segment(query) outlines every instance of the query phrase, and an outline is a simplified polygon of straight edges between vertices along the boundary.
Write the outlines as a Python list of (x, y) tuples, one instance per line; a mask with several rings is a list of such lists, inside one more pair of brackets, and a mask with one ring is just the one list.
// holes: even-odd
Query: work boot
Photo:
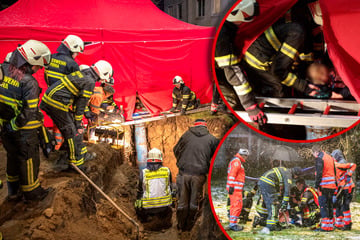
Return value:
[(46, 198), (49, 193), (49, 192), (53, 191), (53, 188), (50, 187), (50, 188), (45, 189), (41, 187), (38, 187), (38, 188), (30, 192), (25, 192), (24, 195), (26, 201), (41, 201)]
[(270, 229), (268, 227), (264, 227), (259, 233), (260, 234), (270, 234)]
[(234, 225), (229, 225), (229, 229), (233, 231), (241, 231), (245, 228), (244, 227), (236, 224)]
[(352, 227), (352, 223), (348, 224), (350, 225), (345, 225), (342, 230), (346, 231), (350, 231)]
[(22, 192), (21, 194), (19, 182), (7, 182), (8, 192), (8, 196), (6, 197), (6, 201), (11, 202), (16, 202), (21, 200), (22, 198)]

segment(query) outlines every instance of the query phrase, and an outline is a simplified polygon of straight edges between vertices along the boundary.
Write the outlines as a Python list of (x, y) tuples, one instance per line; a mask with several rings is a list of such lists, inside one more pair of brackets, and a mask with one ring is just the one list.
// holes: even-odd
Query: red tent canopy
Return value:
[[(360, 86), (359, 82), (360, 74), (360, 36), (359, 32), (360, 18), (360, 1), (346, 0), (336, 1), (338, 0), (320, 0), (320, 4), (322, 11), (324, 24), (323, 29), (325, 40), (330, 57), (338, 73), (344, 82), (349, 88), (353, 96), (360, 102)], [(280, 0), (276, 1), (270, 0), (257, 0), (260, 6), (260, 16), (256, 17), (253, 22), (243, 23), (239, 29), (239, 37), (236, 41), (239, 48), (245, 53), (247, 49), (255, 39), (282, 16), (298, 1), (296, 0)]]
[[(212, 92), (210, 60), (210, 50), (215, 29), (187, 24), (169, 16), (161, 11), (149, 0), (24, 0), (20, 0), (15, 4), (0, 13), (0, 59), (4, 58), (8, 52), (13, 51), (19, 43), (22, 43), (29, 39), (34, 39), (42, 41), (48, 45), (52, 52), (55, 52), (61, 40), (68, 34), (74, 34), (79, 36), (86, 42), (92, 42), (85, 47), (85, 52), (77, 58), (80, 64), (91, 64), (98, 60), (103, 59), (109, 61), (114, 69), (115, 88), (116, 92), (114, 99), (123, 106), (126, 113), (126, 119), (130, 119), (133, 112), (137, 93), (145, 106), (154, 115), (171, 107), (172, 79), (176, 74), (182, 76), (185, 82), (197, 95), (203, 104), (211, 101)], [(43, 74), (39, 72), (36, 77), (40, 80), (40, 87), (47, 88), (43, 79)]]

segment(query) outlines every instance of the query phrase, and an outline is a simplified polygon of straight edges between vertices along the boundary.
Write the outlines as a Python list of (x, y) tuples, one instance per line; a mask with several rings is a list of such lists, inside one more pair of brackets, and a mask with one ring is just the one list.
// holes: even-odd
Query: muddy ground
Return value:
[[(5, 199), (7, 192), (6, 186), (0, 190), (0, 230), (4, 235), (6, 240), (15, 240), (19, 239), (30, 240), (76, 239), (78, 240), (99, 239), (105, 240), (116, 239), (132, 240), (137, 238), (137, 231), (133, 224), (113, 207), (81, 176), (74, 172), (60, 172), (64, 165), (56, 165), (55, 161), (59, 156), (53, 153), (49, 160), (42, 157), (39, 177), (43, 187), (50, 187), (54, 190), (42, 201), (36, 204), (14, 203), (8, 203)], [(135, 156), (133, 150), (112, 149), (108, 144), (97, 144), (88, 146), (89, 151), (96, 152), (98, 157), (88, 163), (88, 176), (133, 219), (137, 220), (133, 205), (136, 195), (138, 176), (138, 170), (130, 156)], [(226, 239), (217, 225), (211, 212), (207, 195), (206, 194), (198, 221), (192, 231), (180, 234), (176, 228), (176, 213), (173, 214), (173, 224), (172, 228), (158, 232), (145, 231), (140, 223), (140, 239), (156, 239), (160, 240), (177, 239), (181, 240), (190, 239)], [(176, 171), (174, 163), (175, 159), (171, 152), (174, 144), (192, 123), (194, 119), (185, 117), (173, 118), (148, 125), (149, 147), (158, 147), (165, 151), (166, 164)], [(221, 117), (200, 116), (209, 120), (209, 130), (220, 139), (233, 124), (230, 119), (222, 120)], [(6, 178), (5, 169), (6, 159), (4, 149), (0, 145), (0, 179), (5, 182)], [(157, 136), (160, 130), (165, 133), (161, 135), (162, 140)], [(171, 135), (176, 136), (170, 141)]]

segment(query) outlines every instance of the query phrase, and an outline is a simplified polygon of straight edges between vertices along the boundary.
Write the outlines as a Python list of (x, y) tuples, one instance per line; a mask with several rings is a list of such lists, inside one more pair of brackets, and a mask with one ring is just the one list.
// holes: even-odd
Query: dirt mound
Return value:
[[(5, 201), (0, 206), (1, 217), (0, 218), (0, 228), (7, 240), (16, 239), (80, 239), (136, 239), (136, 234), (134, 226), (105, 200), (100, 195), (89, 183), (76, 173), (57, 173), (53, 171), (49, 162), (42, 164), (40, 179), (44, 187), (52, 187), (54, 189), (46, 199), (37, 204), (9, 203)], [(138, 173), (137, 169), (123, 162), (122, 155), (120, 151), (112, 149), (107, 145), (100, 144), (91, 146), (89, 150), (97, 153), (96, 159), (88, 163), (89, 171), (88, 176), (100, 187), (122, 208), (132, 217), (135, 217), (133, 205), (136, 188), (136, 180)]]

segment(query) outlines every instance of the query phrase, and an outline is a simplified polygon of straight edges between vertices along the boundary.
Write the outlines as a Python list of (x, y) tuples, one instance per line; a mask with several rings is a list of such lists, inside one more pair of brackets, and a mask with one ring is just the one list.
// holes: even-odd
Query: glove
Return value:
[(142, 200), (140, 199), (138, 199), (136, 200), (134, 205), (136, 209), (138, 209), (142, 208)]
[(335, 195), (332, 197), (332, 201), (334, 205), (335, 204), (337, 200), (336, 196)]
[(288, 205), (288, 202), (286, 201), (282, 201), (282, 203), (280, 209), (281, 210), (286, 210)]
[(229, 187), (228, 193), (230, 194), (228, 195), (232, 195), (234, 192), (234, 187)]
[(258, 105), (259, 104), (255, 104), (251, 106), (245, 109), (245, 110), (248, 114), (250, 118), (253, 122), (260, 124), (258, 125), (263, 125), (267, 123), (267, 118), (265, 114), (262, 110)]
[(306, 85), (304, 92), (304, 94), (309, 96), (314, 97), (320, 96), (321, 93), (319, 88), (312, 84), (307, 84), (309, 85)]
[(174, 113), (176, 110), (175, 106), (174, 108), (173, 106), (169, 111), (169, 112)]

